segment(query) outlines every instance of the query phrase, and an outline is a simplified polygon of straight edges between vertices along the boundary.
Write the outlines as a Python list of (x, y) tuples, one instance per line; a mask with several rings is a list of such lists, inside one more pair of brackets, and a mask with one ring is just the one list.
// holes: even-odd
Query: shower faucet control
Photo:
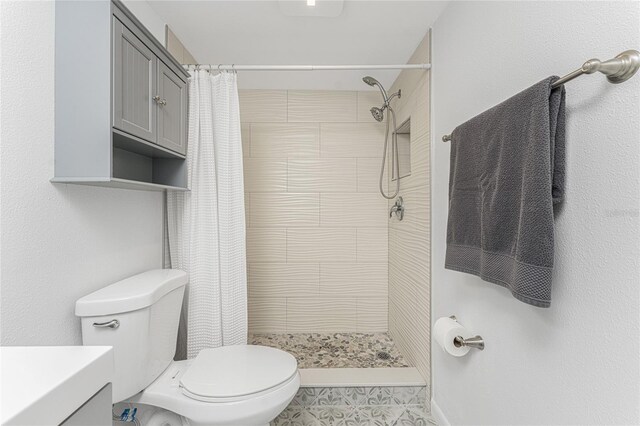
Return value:
[(400, 222), (401, 220), (402, 222), (404, 215), (404, 206), (403, 199), (402, 197), (398, 197), (395, 202), (395, 203), (391, 208), (389, 214), (390, 219), (394, 213)]

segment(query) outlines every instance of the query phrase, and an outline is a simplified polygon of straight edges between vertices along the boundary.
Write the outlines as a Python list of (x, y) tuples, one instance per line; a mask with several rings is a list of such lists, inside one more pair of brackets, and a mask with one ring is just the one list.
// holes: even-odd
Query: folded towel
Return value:
[(553, 90), (550, 85), (559, 77), (549, 77), (457, 127), (452, 133), (449, 190), (449, 209), (445, 268), (477, 275), (484, 280), (508, 288), (516, 299), (538, 307), (550, 307), (552, 272), (554, 257), (554, 228), (553, 205), (562, 201), (564, 189), (565, 145), (565, 95), (564, 86)]

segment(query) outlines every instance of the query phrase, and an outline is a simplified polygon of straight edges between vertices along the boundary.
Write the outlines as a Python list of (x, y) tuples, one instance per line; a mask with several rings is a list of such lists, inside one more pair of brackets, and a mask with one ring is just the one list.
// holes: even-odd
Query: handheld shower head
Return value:
[(370, 86), (379, 85), (379, 82), (374, 78), (370, 76), (365, 76), (363, 79), (364, 82)]
[(379, 81), (378, 81), (374, 78), (370, 76), (365, 76), (363, 79), (364, 82), (370, 86), (377, 86), (379, 89), (383, 97), (383, 100), (385, 105), (387, 104), (389, 99), (387, 95), (386, 91)]

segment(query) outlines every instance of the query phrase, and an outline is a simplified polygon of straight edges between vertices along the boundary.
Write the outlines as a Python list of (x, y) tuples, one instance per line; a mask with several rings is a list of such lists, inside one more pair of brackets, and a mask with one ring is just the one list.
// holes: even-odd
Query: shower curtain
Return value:
[(193, 358), (203, 349), (226, 345), (247, 344), (247, 307), (243, 162), (236, 74), (225, 72), (215, 75), (196, 69), (189, 80), (188, 152), (187, 157), (189, 192), (167, 191), (167, 230), (170, 267), (188, 271), (190, 278), (184, 300), (176, 359)]

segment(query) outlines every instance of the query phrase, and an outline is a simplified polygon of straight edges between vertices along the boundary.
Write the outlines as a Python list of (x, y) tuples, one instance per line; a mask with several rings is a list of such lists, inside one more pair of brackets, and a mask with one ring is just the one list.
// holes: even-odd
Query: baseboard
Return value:
[(451, 426), (450, 423), (434, 399), (432, 397), (431, 402), (431, 414), (432, 416), (435, 420), (438, 426)]

